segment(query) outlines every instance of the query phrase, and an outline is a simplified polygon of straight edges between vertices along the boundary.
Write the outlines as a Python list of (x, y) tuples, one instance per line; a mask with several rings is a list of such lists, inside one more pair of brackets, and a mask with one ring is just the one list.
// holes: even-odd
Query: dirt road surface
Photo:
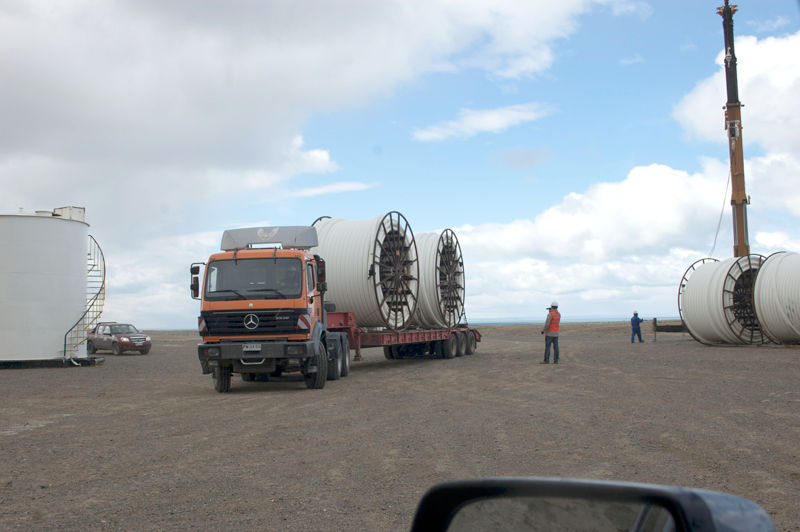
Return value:
[(630, 344), (627, 324), (562, 324), (561, 364), (540, 365), (544, 342), (537, 325), (480, 327), (484, 337), (475, 355), (446, 360), (386, 360), (379, 349), (365, 350), (363, 362), (354, 362), (350, 377), (308, 391), (299, 376), (275, 382), (243, 382), (235, 375), (230, 394), (215, 393), (210, 377), (201, 375), (194, 332), (151, 332), (154, 346), (149, 355), (104, 355), (105, 363), (98, 367), (0, 369), (0, 529), (43, 530), (408, 530), (419, 497), (435, 482), (491, 476), (549, 476), (623, 480), (698, 487), (729, 492), (754, 500), (771, 515), (779, 530), (800, 531), (800, 347), (707, 347), (683, 333), (659, 333), (655, 343), (649, 327), (644, 327), (646, 344)]

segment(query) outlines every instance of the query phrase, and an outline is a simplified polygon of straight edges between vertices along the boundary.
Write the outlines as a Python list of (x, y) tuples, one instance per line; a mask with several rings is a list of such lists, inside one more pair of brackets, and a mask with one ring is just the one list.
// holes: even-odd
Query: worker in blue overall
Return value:
[(638, 336), (639, 343), (643, 342), (642, 338), (640, 325), (644, 320), (638, 316), (638, 311), (634, 311), (631, 320), (631, 326), (632, 330), (631, 339), (631, 343), (634, 343), (634, 339)]

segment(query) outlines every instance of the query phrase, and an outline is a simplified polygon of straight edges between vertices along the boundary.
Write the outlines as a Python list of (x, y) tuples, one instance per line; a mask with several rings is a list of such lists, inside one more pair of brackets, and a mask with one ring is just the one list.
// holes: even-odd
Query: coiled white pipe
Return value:
[(754, 291), (754, 302), (756, 314), (765, 333), (771, 339), (778, 343), (793, 343), (800, 342), (800, 254), (794, 253), (780, 252), (769, 256), (759, 270), (756, 279)]
[(438, 232), (424, 233), (416, 236), (420, 267), (419, 294), (419, 304), (413, 321), (419, 326), (425, 328), (434, 328), (453, 327), (461, 321), (464, 313), (464, 277), (463, 260), (459, 243), (454, 232), (449, 229)]
[(731, 258), (722, 261), (706, 262), (695, 269), (693, 265), (683, 279), (679, 291), (679, 310), (683, 321), (694, 338), (703, 343), (710, 344), (749, 344), (762, 342), (764, 337), (752, 310), (753, 283), (763, 258), (757, 255), (750, 256)]
[(318, 219), (314, 224), (317, 230), (319, 245), (311, 250), (326, 261), (328, 291), (325, 297), (327, 301), (335, 304), (336, 311), (353, 312), (359, 326), (401, 329), (409, 325), (417, 306), (419, 270), (415, 240), (409, 224), (399, 212), (394, 211), (368, 220), (352, 221), (343, 219), (325, 218)]

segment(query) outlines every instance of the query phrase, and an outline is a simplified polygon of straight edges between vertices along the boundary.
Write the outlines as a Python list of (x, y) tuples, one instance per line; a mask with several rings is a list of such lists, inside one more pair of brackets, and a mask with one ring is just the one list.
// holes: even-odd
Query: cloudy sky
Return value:
[[(109, 277), (104, 319), (133, 322), (145, 329), (195, 328), (199, 305), (188, 297), (189, 265), (217, 250), (223, 229), (253, 225), (303, 225), (323, 215), (359, 220), (398, 210), (417, 233), (452, 227), (462, 244), (467, 278), (467, 315), (471, 322), (509, 319), (541, 321), (551, 299), (558, 299), (565, 319), (626, 319), (634, 308), (645, 318), (677, 316), (677, 287), (683, 273), (697, 258), (732, 256), (728, 150), (723, 125), (722, 21), (715, 10), (724, 0), (405, 1), (309, 1), (3, 0), (0, 9), (0, 214), (72, 205), (85, 207), (91, 232), (104, 249)], [(751, 251), (765, 255), (778, 250), (800, 251), (800, 60), (800, 6), (796, 0), (740, 0), (735, 26), (749, 212)]]

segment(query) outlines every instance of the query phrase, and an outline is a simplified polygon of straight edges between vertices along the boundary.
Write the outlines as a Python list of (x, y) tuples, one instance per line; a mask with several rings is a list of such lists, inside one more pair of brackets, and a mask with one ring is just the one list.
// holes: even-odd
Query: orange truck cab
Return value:
[[(291, 372), (301, 372), (309, 389), (323, 388), (326, 380), (334, 380), (349, 374), (349, 351), (346, 334), (327, 330), (324, 297), (326, 289), (324, 260), (309, 251), (318, 244), (315, 227), (296, 226), (292, 227), (263, 227), (228, 230), (223, 233), (220, 252), (211, 255), (206, 263), (191, 264), (191, 285), (192, 297), (201, 301), (198, 329), (203, 341), (197, 348), (203, 374), (213, 374), (215, 388), (219, 393), (229, 392), (232, 373), (240, 373), (244, 381), (265, 380)], [(204, 266), (202, 287), (200, 283), (201, 266)]]

